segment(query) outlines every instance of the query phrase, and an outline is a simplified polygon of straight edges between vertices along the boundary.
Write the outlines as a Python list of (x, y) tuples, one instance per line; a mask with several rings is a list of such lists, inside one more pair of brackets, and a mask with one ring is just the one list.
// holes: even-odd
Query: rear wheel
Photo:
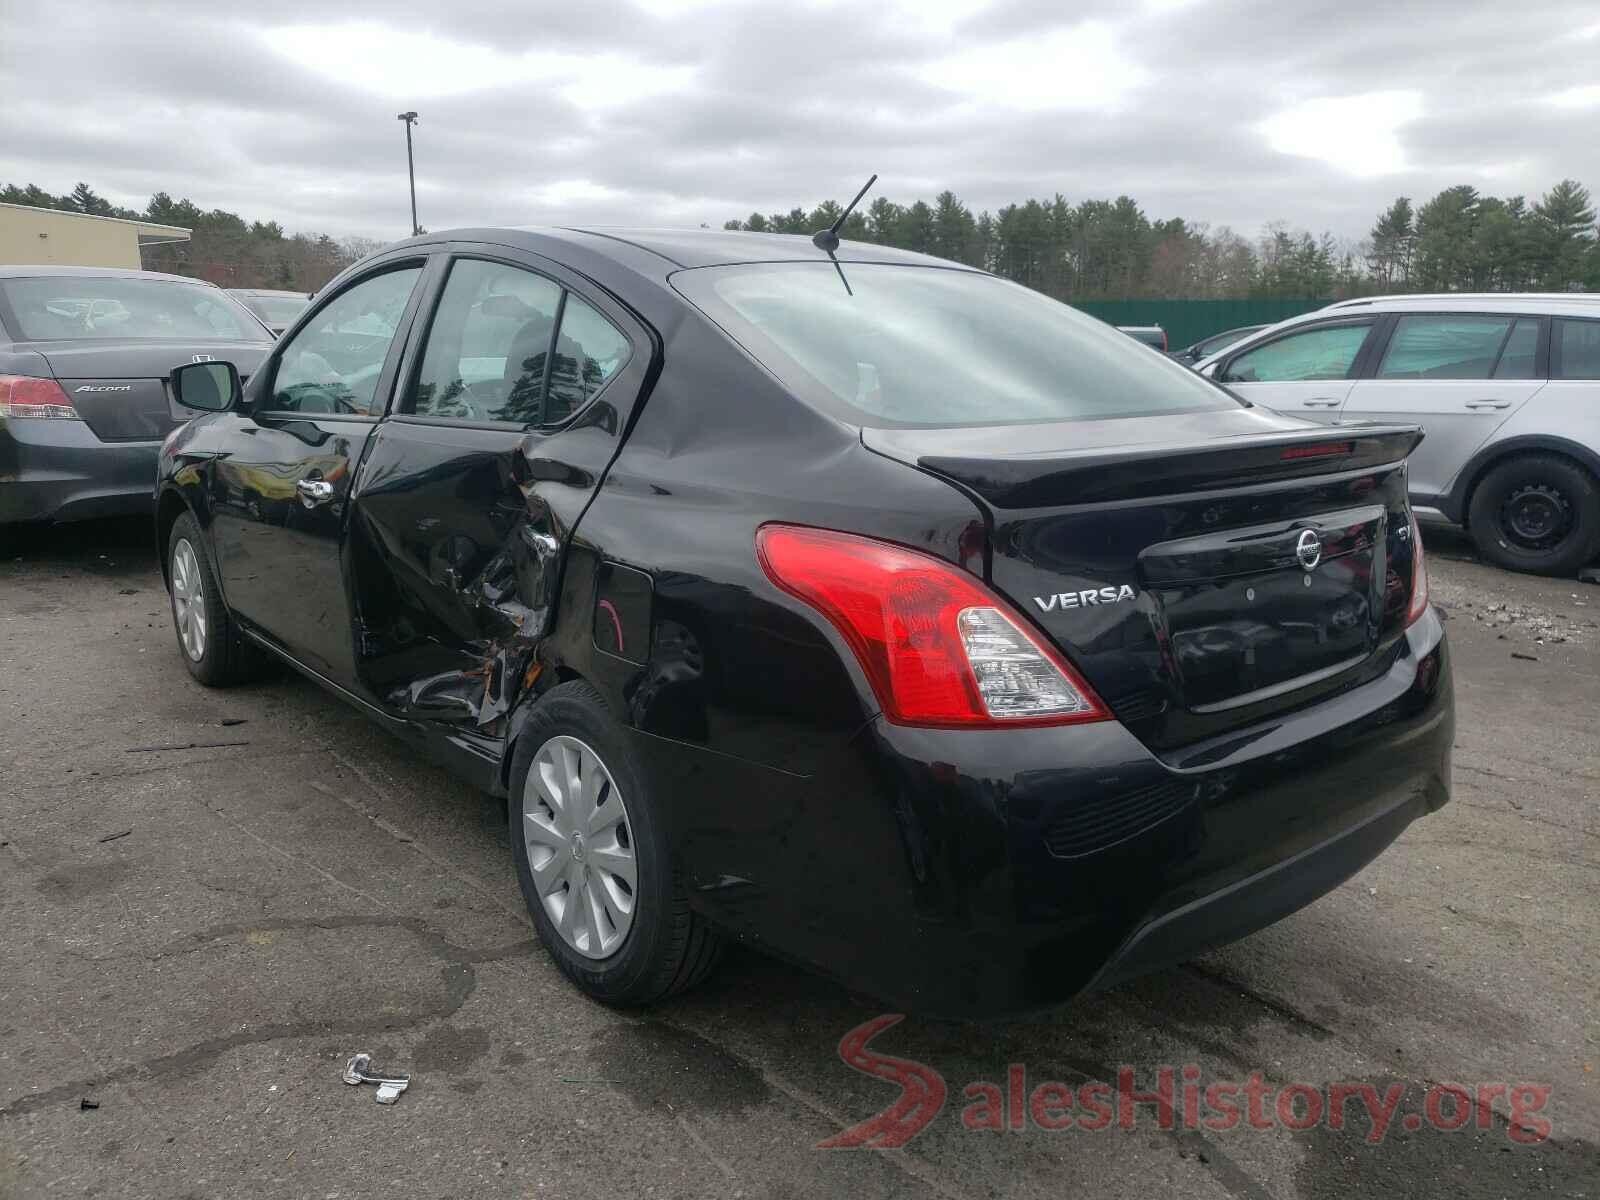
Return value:
[(622, 733), (597, 690), (576, 680), (557, 687), (539, 701), (516, 745), (511, 774), (511, 838), (519, 882), (540, 938), (562, 972), (593, 999), (620, 1006), (646, 1005), (692, 986), (708, 974), (720, 957), (721, 939), (688, 905), (686, 890), (674, 871), (657, 801)]
[(188, 512), (179, 517), (170, 531), (167, 548), (169, 589), (175, 630), (184, 664), (194, 678), (210, 686), (224, 686), (251, 678), (258, 672), (261, 662), (259, 655), (244, 640), (222, 600), (197, 524)]
[(1541, 574), (1569, 574), (1586, 564), (1600, 547), (1600, 488), (1592, 475), (1576, 463), (1559, 455), (1537, 454), (1515, 457), (1490, 468), (1474, 490), (1469, 511), (1469, 528), (1480, 551), (1489, 561), (1508, 569)]

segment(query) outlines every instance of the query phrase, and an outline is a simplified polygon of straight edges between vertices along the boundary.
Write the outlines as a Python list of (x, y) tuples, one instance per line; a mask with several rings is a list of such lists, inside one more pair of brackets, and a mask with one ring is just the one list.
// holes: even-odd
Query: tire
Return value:
[[(510, 837), (519, 883), (541, 940), (563, 974), (590, 997), (621, 1008), (648, 1005), (691, 987), (708, 975), (721, 956), (722, 938), (689, 907), (686, 889), (674, 869), (660, 805), (636, 757), (598, 692), (585, 682), (575, 681), (557, 686), (538, 702), (516, 744), (510, 776)], [(589, 801), (585, 823), (563, 812), (567, 774), (575, 764), (591, 796), (598, 789), (599, 802)], [(581, 901), (571, 906), (575, 882)]]
[(1568, 458), (1553, 454), (1530, 454), (1514, 457), (1494, 466), (1481, 478), (1473, 492), (1468, 513), (1469, 529), (1481, 554), (1496, 565), (1513, 570), (1539, 574), (1570, 575), (1589, 562), (1600, 547), (1600, 486), (1588, 471)]
[(220, 687), (242, 682), (259, 675), (263, 662), (259, 652), (245, 642), (221, 597), (207, 548), (193, 516), (185, 511), (172, 526), (166, 547), (170, 604), (181, 657), (190, 674), (205, 686)]

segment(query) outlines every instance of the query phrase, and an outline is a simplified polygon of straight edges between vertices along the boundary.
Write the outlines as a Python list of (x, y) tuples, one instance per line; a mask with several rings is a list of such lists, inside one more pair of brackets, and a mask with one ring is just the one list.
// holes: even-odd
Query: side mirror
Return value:
[(238, 406), (242, 398), (242, 386), (237, 368), (230, 362), (213, 362), (188, 363), (173, 370), (171, 380), (175, 398), (182, 407), (208, 412), (228, 411)]

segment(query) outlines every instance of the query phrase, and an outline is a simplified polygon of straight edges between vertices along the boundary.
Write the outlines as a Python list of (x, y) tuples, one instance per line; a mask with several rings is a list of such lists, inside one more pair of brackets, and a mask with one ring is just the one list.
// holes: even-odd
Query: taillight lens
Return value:
[(1412, 551), (1413, 564), (1411, 597), (1407, 615), (1407, 627), (1421, 618), (1428, 606), (1428, 578), (1423, 543), (1419, 525), (1412, 514), (1411, 523)]
[(40, 419), (80, 419), (66, 394), (55, 380), (24, 376), (0, 375), (0, 417)]
[(983, 727), (1069, 724), (1109, 719), (1109, 713), (1085, 682), (994, 595), (970, 575), (937, 558), (860, 536), (796, 526), (766, 525), (757, 534), (757, 549), (764, 570), (774, 584), (822, 613), (848, 642), (869, 679), (885, 717), (895, 724), (938, 727)]

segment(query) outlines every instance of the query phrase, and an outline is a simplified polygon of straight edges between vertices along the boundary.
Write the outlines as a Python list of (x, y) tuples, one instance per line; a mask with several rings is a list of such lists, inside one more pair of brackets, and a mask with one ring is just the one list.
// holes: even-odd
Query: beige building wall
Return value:
[(0, 203), (0, 264), (97, 266), (140, 269), (140, 234), (163, 241), (188, 241), (189, 231), (181, 228)]

